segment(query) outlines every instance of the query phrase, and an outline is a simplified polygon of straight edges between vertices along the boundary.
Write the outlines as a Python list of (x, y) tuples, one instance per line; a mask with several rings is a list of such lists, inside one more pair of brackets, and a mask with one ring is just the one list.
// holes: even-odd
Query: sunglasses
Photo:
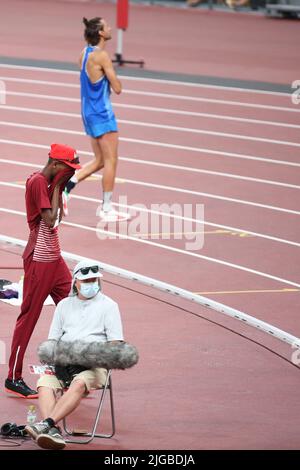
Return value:
[(92, 266), (90, 267), (82, 268), (78, 270), (73, 274), (78, 274), (76, 273), (81, 272), (81, 274), (86, 275), (91, 271), (92, 273), (96, 273), (99, 272), (99, 267), (97, 266)]
[(66, 158), (63, 160), (62, 159), (63, 163), (65, 161), (67, 161), (73, 164), (78, 164), (80, 163), (79, 158), (80, 157), (75, 157), (74, 159)]

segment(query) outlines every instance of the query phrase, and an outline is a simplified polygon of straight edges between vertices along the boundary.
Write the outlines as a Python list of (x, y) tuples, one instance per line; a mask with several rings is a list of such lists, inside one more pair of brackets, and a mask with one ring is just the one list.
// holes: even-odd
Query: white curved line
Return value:
[[(133, 272), (88, 258), (68, 252), (63, 251), (61, 256), (74, 262), (88, 259), (94, 263), (100, 264), (103, 271), (113, 275), (127, 279), (159, 290), (166, 293), (177, 296), (218, 312), (245, 323), (250, 326), (258, 329), (296, 348), (300, 349), (300, 338), (299, 338), (272, 325), (247, 314), (220, 303), (173, 285)], [(26, 241), (0, 234), (0, 239), (2, 242), (24, 247), (26, 244)]]
[[(210, 222), (206, 220), (202, 222), (205, 225), (219, 228), (227, 230), (244, 234), (245, 233), (257, 237), (281, 243), (287, 244), (293, 246), (300, 247), (300, 243), (293, 241), (272, 236), (248, 230), (230, 226)], [(145, 208), (137, 207), (134, 205), (127, 205), (123, 204), (113, 203), (114, 206), (123, 208), (128, 209), (132, 209), (136, 211), (149, 213), (167, 217), (175, 219), (188, 221), (190, 222), (199, 223), (199, 220), (192, 218), (180, 216), (173, 214), (166, 213), (159, 211), (152, 210)], [(44, 166), (26, 162), (22, 162), (5, 159), (0, 159), (0, 162), (22, 166), (34, 168), (41, 168)], [(81, 196), (72, 194), (72, 198), (92, 202), (99, 204), (99, 199), (94, 198), (85, 196)], [(22, 188), (24, 190), (25, 186), (20, 184), (5, 182), (0, 181), (0, 185), (3, 185), (9, 187)], [(47, 145), (43, 147), (48, 148)]]
[[(109, 235), (113, 237), (136, 242), (152, 246), (169, 251), (176, 253), (185, 255), (215, 263), (228, 267), (232, 268), (273, 280), (296, 287), (300, 288), (300, 284), (293, 281), (288, 280), (259, 271), (239, 265), (210, 257), (202, 255), (189, 251), (176, 248), (168, 245), (162, 244), (147, 240), (114, 232), (109, 231), (91, 227), (80, 224), (69, 222), (62, 221), (62, 224), (68, 226), (93, 232), (98, 233)], [(5, 212), (11, 214), (26, 216), (25, 212), (0, 207), (0, 212)], [(19, 187), (16, 184), (15, 187)]]
[[(244, 234), (245, 233), (257, 237), (281, 243), (287, 244), (293, 246), (300, 247), (300, 243), (276, 237), (247, 230), (235, 227), (219, 224), (213, 223), (206, 220), (202, 221), (192, 218), (180, 216), (173, 214), (166, 213), (159, 211), (152, 210), (145, 208), (137, 207), (134, 205), (129, 205), (113, 203), (114, 206), (123, 208), (128, 209), (132, 209), (136, 211), (149, 213), (167, 217), (175, 219), (187, 221), (196, 223), (203, 222), (204, 225), (220, 228), (227, 230)], [(99, 204), (99, 199), (89, 197), (85, 196), (73, 195), (72, 193), (72, 198), (96, 203)], [(27, 163), (20, 162), (15, 163), (9, 160), (5, 161), (5, 163), (11, 163), (16, 164), (21, 166), (25, 166), (35, 168), (42, 168), (42, 165), (38, 165)], [(25, 188), (25, 186), (17, 183), (0, 182), (0, 185), (7, 186), (5, 187)]]

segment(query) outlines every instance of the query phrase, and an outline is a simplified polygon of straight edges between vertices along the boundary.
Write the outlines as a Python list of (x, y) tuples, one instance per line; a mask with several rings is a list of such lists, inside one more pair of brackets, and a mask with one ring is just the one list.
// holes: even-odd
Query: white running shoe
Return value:
[(66, 445), (66, 443), (62, 436), (61, 432), (60, 431), (57, 427), (52, 427), (47, 434), (39, 434), (36, 440), (36, 441), (39, 447), (43, 448), (44, 449), (59, 450), (63, 449)]
[(99, 214), (101, 221), (106, 222), (118, 222), (122, 221), (129, 220), (131, 217), (129, 213), (121, 212), (119, 212), (113, 209), (112, 209), (108, 211), (101, 210)]
[(36, 440), (40, 434), (46, 434), (50, 431), (51, 427), (46, 421), (42, 421), (31, 425), (26, 425), (25, 427), (25, 431), (30, 435), (32, 439)]

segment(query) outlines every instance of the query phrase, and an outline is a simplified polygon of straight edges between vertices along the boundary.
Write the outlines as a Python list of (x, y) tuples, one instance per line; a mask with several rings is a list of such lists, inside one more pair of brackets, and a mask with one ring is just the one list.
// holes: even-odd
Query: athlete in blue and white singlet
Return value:
[(87, 71), (87, 61), (90, 53), (95, 51), (98, 47), (89, 45), (85, 48), (83, 58), (80, 76), (81, 88), (81, 113), (84, 126), (86, 133), (92, 137), (96, 138), (108, 132), (117, 132), (118, 130), (117, 124), (110, 99), (111, 90), (110, 89), (110, 83), (104, 74), (97, 82), (93, 83), (90, 78)]
[(97, 171), (103, 169), (102, 187), (103, 193), (103, 202), (100, 217), (108, 221), (112, 218), (119, 217), (112, 205), (112, 197), (116, 174), (118, 155), (118, 129), (110, 98), (111, 90), (118, 95), (122, 90), (122, 85), (115, 72), (111, 59), (105, 49), (106, 42), (111, 39), (111, 28), (103, 18), (96, 17), (89, 20), (83, 18), (85, 29), (84, 35), (87, 45), (80, 55), (79, 63), (80, 67), (81, 101), (81, 113), (85, 132), (89, 135), (94, 156), (94, 160), (86, 163), (81, 170), (76, 173), (67, 184), (64, 193), (64, 213), (67, 214), (67, 201), (70, 193), (78, 183)]

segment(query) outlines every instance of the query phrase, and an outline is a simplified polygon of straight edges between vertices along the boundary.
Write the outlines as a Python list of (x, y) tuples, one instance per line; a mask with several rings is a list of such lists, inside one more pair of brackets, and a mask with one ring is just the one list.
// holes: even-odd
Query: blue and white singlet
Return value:
[(95, 50), (95, 46), (87, 46), (85, 49), (80, 76), (81, 90), (81, 114), (85, 130), (87, 134), (95, 138), (112, 131), (118, 131), (117, 124), (110, 100), (110, 84), (106, 76), (101, 77), (97, 82), (93, 83), (90, 79), (87, 72), (87, 61), (90, 53)]

